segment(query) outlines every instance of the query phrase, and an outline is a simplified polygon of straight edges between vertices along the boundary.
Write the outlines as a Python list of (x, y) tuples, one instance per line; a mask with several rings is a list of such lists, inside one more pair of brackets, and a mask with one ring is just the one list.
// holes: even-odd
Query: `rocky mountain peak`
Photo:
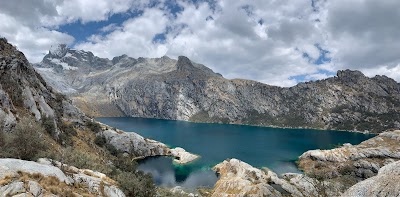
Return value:
[(340, 78), (346, 79), (347, 78), (362, 78), (366, 77), (363, 73), (357, 70), (351, 70), (348, 69), (344, 70), (340, 70), (337, 72), (337, 76)]
[(54, 46), (52, 45), (49, 51), (49, 54), (55, 57), (59, 57), (60, 58), (65, 56), (68, 50), (67, 45), (65, 44), (58, 44), (60, 45), (56, 45)]
[(114, 64), (117, 64), (120, 60), (124, 59), (129, 58), (129, 56), (125, 54), (122, 54), (124, 55), (114, 57), (112, 60), (113, 65)]
[(178, 60), (176, 64), (178, 72), (179, 71), (191, 71), (195, 68), (192, 63), (190, 59), (184, 56), (180, 56), (179, 55)]

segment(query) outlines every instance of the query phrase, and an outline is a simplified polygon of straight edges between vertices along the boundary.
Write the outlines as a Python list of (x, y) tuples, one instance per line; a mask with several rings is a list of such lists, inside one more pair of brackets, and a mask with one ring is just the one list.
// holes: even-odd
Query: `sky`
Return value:
[(400, 82), (400, 0), (214, 0), (27, 0), (0, 0), (0, 36), (6, 38), (27, 56), (28, 60), (34, 63), (40, 61), (53, 45), (64, 43), (70, 47), (93, 52), (96, 56), (111, 58), (124, 54), (134, 57), (160, 57), (166, 55), (172, 58), (176, 58), (181, 55), (186, 56), (195, 62), (204, 64), (229, 79), (238, 78), (250, 79), (273, 85), (289, 87), (304, 81), (316, 80), (334, 76), (337, 70), (349, 69), (361, 71), (368, 76), (386, 75)]

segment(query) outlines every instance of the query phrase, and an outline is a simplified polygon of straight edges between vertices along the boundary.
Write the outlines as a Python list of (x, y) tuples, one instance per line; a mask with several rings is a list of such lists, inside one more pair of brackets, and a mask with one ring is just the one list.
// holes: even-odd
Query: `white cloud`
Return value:
[[(369, 75), (384, 74), (399, 80), (400, 42), (398, 36), (400, 25), (397, 21), (400, 16), (400, 1), (394, 0), (379, 1), (359, 0), (339, 0), (335, 1), (319, 0), (280, 1), (270, 0), (236, 1), (222, 0), (214, 1), (213, 6), (208, 3), (200, 1), (193, 2), (182, 0), (175, 0), (183, 9), (181, 13), (172, 14), (166, 3), (176, 2), (160, 0), (158, 5), (149, 8), (150, 4), (154, 5), (154, 0), (74, 0), (68, 1), (34, 0), (27, 2), (20, 0), (9, 1), (0, 0), (0, 35), (4, 36), (26, 53), (31, 62), (39, 60), (52, 44), (63, 42), (72, 43), (73, 37), (57, 31), (57, 26), (72, 22), (106, 21), (111, 15), (118, 13), (123, 14), (133, 10), (140, 10), (142, 14), (128, 19), (121, 25), (109, 24), (98, 30), (99, 34), (90, 36), (86, 41), (79, 40), (75, 47), (93, 52), (99, 56), (111, 58), (123, 54), (127, 54), (134, 57), (158, 57), (166, 54), (173, 57), (184, 55), (197, 62), (205, 64), (228, 78), (243, 78), (256, 80), (275, 85), (290, 86), (295, 84), (294, 76), (305, 76), (306, 81), (328, 77), (325, 71), (334, 72), (339, 69), (359, 69)], [(319, 58), (322, 52), (315, 45), (330, 52), (325, 55), (333, 61), (314, 66), (313, 62)], [(155, 36), (163, 33), (165, 38), (162, 42), (152, 41)]]
[(25, 54), (29, 61), (34, 63), (39, 62), (48, 51), (51, 45), (54, 45), (60, 43), (65, 43), (70, 44), (73, 42), (74, 38), (66, 34), (57, 31), (51, 30), (41, 27), (32, 27), (25, 25), (21, 24), (20, 21), (8, 15), (0, 13), (0, 36), (7, 37), (8, 41), (15, 45)]
[(165, 55), (167, 48), (162, 44), (153, 42), (153, 37), (165, 31), (169, 20), (167, 15), (162, 11), (156, 8), (146, 9), (142, 15), (138, 17), (130, 19), (124, 22), (121, 27), (104, 36), (96, 35), (89, 38), (89, 42), (81, 43), (75, 46), (77, 48), (90, 51), (99, 56), (111, 58), (119, 55), (126, 54), (135, 57), (159, 57)]

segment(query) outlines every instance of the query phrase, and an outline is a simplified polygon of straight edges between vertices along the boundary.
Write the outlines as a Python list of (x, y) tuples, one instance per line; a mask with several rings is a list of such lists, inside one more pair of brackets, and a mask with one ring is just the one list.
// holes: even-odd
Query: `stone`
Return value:
[(217, 165), (213, 168), (220, 177), (215, 185), (211, 196), (215, 197), (230, 196), (270, 196), (282, 196), (281, 193), (268, 184), (269, 177), (262, 171), (253, 167), (248, 164), (243, 162), (236, 159), (230, 159), (223, 162)]
[(35, 197), (38, 197), (43, 195), (43, 188), (35, 181), (29, 181), (28, 184), (29, 189), (28, 189), (31, 194)]
[(175, 162), (179, 164), (186, 164), (192, 162), (200, 157), (200, 156), (187, 152), (185, 149), (179, 147), (175, 147), (177, 148), (171, 149), (171, 155), (175, 157), (174, 162)]
[(396, 161), (398, 162), (391, 163), (381, 168), (376, 176), (367, 179), (356, 184), (347, 190), (342, 196), (345, 197), (350, 196), (354, 197), (375, 196), (400, 196), (400, 161)]
[(164, 144), (160, 142), (153, 140), (145, 138), (133, 132), (124, 132), (119, 130), (107, 129), (97, 134), (105, 137), (107, 143), (113, 145), (117, 150), (125, 153), (129, 153), (136, 156), (141, 157), (153, 156), (162, 155), (170, 155), (170, 149)]
[(36, 162), (16, 159), (6, 158), (8, 159), (0, 158), (0, 171), (1, 169), (0, 175), (3, 175), (0, 179), (4, 179), (4, 174), (10, 173), (14, 173), (14, 174), (19, 171), (31, 173), (37, 173), (41, 174), (45, 176), (52, 176), (57, 177), (60, 181), (65, 182), (68, 184), (71, 184), (68, 177), (58, 168), (53, 166), (46, 165), (40, 164)]
[(2, 186), (0, 186), (0, 197), (7, 197), (11, 195), (15, 195), (19, 193), (25, 192), (26, 190), (24, 186), (24, 183), (19, 181), (15, 181), (17, 182), (12, 182), (6, 185)]
[[(36, 197), (47, 196), (47, 192), (43, 189), (45, 185), (41, 185), (31, 178), (24, 178), (24, 182), (18, 181), (19, 173), (21, 172), (31, 174), (38, 173), (48, 178), (51, 177), (55, 177), (60, 181), (66, 183), (68, 188), (72, 189), (78, 185), (83, 187), (80, 189), (90, 194), (101, 194), (102, 192), (109, 197), (125, 197), (124, 193), (117, 187), (117, 183), (102, 173), (86, 169), (79, 169), (75, 167), (64, 164), (60, 162), (44, 158), (40, 158), (37, 162), (14, 159), (0, 159), (0, 181), (8, 176), (17, 178), (9, 180), (11, 181), (4, 186), (0, 186), (0, 197), (24, 193), (25, 191), (27, 196), (32, 196)], [(69, 173), (65, 175), (61, 168)], [(103, 186), (103, 191), (100, 190)]]

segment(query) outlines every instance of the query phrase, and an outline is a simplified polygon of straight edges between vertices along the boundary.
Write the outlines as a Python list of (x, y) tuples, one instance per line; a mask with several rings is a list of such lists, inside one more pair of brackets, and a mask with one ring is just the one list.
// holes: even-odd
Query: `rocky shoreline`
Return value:
[(382, 133), (357, 145), (346, 144), (341, 147), (330, 150), (315, 150), (307, 151), (299, 157), (299, 167), (304, 170), (304, 174), (290, 173), (286, 173), (279, 176), (268, 169), (257, 169), (244, 162), (234, 159), (228, 159), (213, 168), (220, 177), (213, 190), (211, 196), (215, 197), (230, 196), (344, 196), (376, 196), (378, 193), (384, 196), (396, 196), (400, 195), (400, 170), (400, 130), (396, 130)]
[(145, 138), (133, 132), (126, 132), (118, 129), (112, 128), (102, 123), (102, 131), (95, 135), (100, 136), (105, 139), (105, 143), (112, 145), (117, 151), (135, 156), (136, 156), (137, 160), (147, 158), (145, 157), (160, 156), (169, 156), (174, 158), (174, 162), (181, 164), (187, 164), (192, 162), (200, 157), (199, 155), (193, 154), (186, 151), (185, 149), (178, 147), (172, 149), (163, 143), (156, 141), (151, 139)]

